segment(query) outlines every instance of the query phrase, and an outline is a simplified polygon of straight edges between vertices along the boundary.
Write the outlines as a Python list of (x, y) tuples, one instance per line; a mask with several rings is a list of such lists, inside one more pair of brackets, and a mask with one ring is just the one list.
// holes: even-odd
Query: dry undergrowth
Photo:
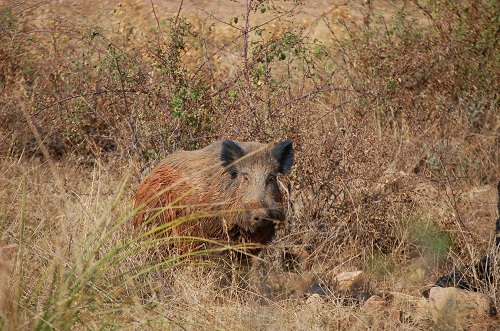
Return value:
[[(454, 267), (469, 267), (492, 249), (500, 158), (499, 55), (497, 22), (500, 9), (495, 1), (450, 3), (362, 1), (332, 4), (319, 14), (322, 0), (314, 10), (293, 2), (250, 1), (248, 10), (244, 3), (214, 1), (213, 8), (196, 9), (196, 1), (172, 5), (134, 1), (67, 4), (56, 2), (3, 2), (0, 17), (0, 246), (18, 247), (0, 260), (0, 329), (157, 329), (292, 330), (397, 329), (418, 330), (439, 328), (429, 317), (418, 314), (415, 308), (423, 290)], [(293, 138), (297, 162), (285, 183), (289, 224), (249, 271), (215, 259), (181, 259), (151, 254), (155, 241), (144, 247), (131, 230), (132, 194), (148, 169), (163, 156), (178, 148), (195, 149), (221, 137), (267, 142)], [(365, 270), (364, 279), (350, 292), (335, 291), (334, 277), (342, 271)], [(360, 306), (372, 293), (382, 296), (387, 302), (375, 309)], [(498, 305), (497, 283), (478, 285)]]

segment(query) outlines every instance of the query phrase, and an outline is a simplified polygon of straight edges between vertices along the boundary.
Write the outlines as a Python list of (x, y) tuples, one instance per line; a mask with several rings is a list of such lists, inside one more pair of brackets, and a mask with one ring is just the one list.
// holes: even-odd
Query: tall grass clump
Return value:
[[(69, 192), (47, 192), (42, 179), (31, 174), (36, 167), (19, 167), (13, 159), (2, 159), (6, 179), (2, 184), (2, 220), (0, 230), (3, 240), (17, 244), (17, 253), (10, 270), (0, 270), (7, 273), (11, 284), (0, 290), (10, 292), (5, 306), (0, 312), (0, 323), (2, 330), (32, 329), (37, 330), (139, 327), (149, 323), (159, 328), (168, 328), (177, 323), (186, 323), (183, 319), (164, 313), (159, 297), (167, 296), (170, 272), (180, 266), (209, 265), (199, 257), (217, 255), (231, 247), (216, 245), (195, 252), (180, 254), (166, 254), (166, 247), (176, 242), (184, 240), (203, 242), (203, 238), (165, 237), (162, 233), (169, 230), (177, 221), (154, 228), (135, 230), (129, 224), (132, 217), (139, 210), (132, 210), (124, 197), (129, 189), (129, 178), (116, 176), (118, 187), (108, 186), (99, 180), (94, 186), (76, 185)], [(95, 168), (86, 174), (96, 180), (100, 176), (108, 176), (107, 172)], [(68, 171), (79, 171), (68, 167)]]

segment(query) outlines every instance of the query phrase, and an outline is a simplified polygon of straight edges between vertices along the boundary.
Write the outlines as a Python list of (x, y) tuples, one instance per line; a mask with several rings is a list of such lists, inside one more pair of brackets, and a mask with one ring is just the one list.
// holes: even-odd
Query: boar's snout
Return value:
[(279, 208), (273, 207), (269, 205), (263, 201), (253, 201), (246, 204), (245, 209), (245, 218), (246, 228), (252, 230), (272, 224), (280, 223), (283, 219), (283, 214)]

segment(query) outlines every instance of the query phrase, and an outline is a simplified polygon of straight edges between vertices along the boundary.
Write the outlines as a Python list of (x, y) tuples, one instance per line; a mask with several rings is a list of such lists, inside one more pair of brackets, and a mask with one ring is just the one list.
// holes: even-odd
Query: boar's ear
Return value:
[(294, 160), (294, 153), (292, 144), (292, 140), (286, 140), (279, 143), (273, 148), (272, 153), (274, 157), (278, 160), (279, 164), (279, 172), (283, 174), (287, 174), (290, 170), (293, 164)]
[(236, 165), (232, 164), (237, 160), (245, 155), (245, 153), (241, 146), (234, 142), (230, 140), (224, 140), (222, 143), (222, 147), (220, 157), (221, 162), (222, 160), (222, 165), (227, 168), (227, 172), (234, 178), (237, 174), (237, 169)]

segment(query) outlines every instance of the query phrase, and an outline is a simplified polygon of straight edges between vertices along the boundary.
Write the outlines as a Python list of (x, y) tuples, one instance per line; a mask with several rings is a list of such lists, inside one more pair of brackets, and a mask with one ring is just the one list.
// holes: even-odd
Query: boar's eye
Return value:
[(277, 175), (275, 174), (269, 174), (266, 181), (267, 184), (275, 183), (277, 179)]

